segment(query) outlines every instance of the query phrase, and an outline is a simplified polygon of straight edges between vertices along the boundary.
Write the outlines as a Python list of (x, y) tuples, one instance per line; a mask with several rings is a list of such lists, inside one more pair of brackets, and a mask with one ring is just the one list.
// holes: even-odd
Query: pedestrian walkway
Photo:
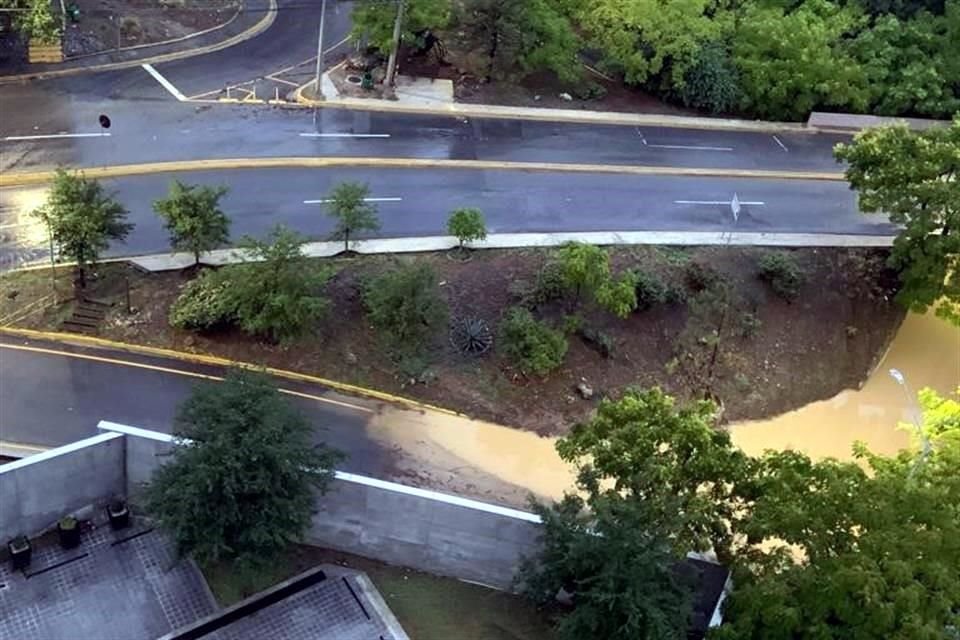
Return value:
[[(597, 245), (664, 245), (687, 246), (716, 245), (800, 247), (890, 247), (894, 236), (841, 234), (735, 232), (694, 232), (622, 231), (616, 232), (543, 233), (490, 234), (484, 241), (473, 244), (478, 249), (502, 249), (532, 247), (554, 247), (573, 241)], [(363, 254), (414, 253), (450, 250), (458, 245), (456, 238), (449, 236), (430, 236), (424, 237), (372, 239), (351, 242), (350, 250)], [(193, 254), (173, 253), (117, 258), (113, 261), (128, 261), (147, 271), (156, 272), (182, 269), (194, 264)], [(249, 256), (239, 249), (221, 249), (204, 254), (201, 262), (212, 265), (226, 265), (249, 261)], [(332, 257), (343, 251), (344, 245), (339, 241), (320, 241), (304, 244), (304, 254), (311, 257)]]

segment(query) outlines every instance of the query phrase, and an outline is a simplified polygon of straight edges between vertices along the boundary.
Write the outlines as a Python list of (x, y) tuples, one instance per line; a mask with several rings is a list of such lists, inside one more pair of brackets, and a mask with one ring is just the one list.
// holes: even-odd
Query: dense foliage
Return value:
[[(615, 76), (665, 98), (714, 113), (734, 113), (776, 119), (803, 119), (812, 109), (869, 112), (881, 115), (910, 115), (945, 118), (960, 108), (960, 0), (788, 0), (723, 2), (719, 0), (462, 0), (407, 0), (409, 18), (403, 40), (412, 44), (425, 28), (453, 34), (467, 66), (478, 60), (473, 72), (488, 79), (511, 78), (549, 69), (570, 85), (574, 94), (591, 82), (577, 60), (578, 54)], [(354, 38), (369, 34), (371, 43), (387, 51), (395, 4), (364, 0), (354, 12)]]
[(460, 249), (472, 242), (485, 239), (487, 234), (483, 215), (480, 209), (474, 208), (460, 208), (453, 211), (448, 219), (447, 228), (448, 233), (458, 239)]
[(333, 274), (333, 270), (308, 259), (302, 253), (303, 237), (279, 225), (266, 242), (246, 237), (239, 246), (250, 255), (251, 261), (205, 272), (186, 286), (171, 308), (170, 321), (174, 327), (203, 330), (233, 324), (252, 335), (261, 336), (277, 342), (289, 341), (310, 331), (327, 310), (328, 302), (321, 294), (321, 289)]
[(955, 638), (960, 622), (960, 500), (960, 402), (921, 390), (922, 423), (902, 426), (915, 435), (914, 446), (891, 458), (872, 454), (859, 444), (854, 449), (859, 462), (813, 461), (799, 451), (769, 452), (756, 459), (743, 454), (716, 424), (715, 406), (710, 401), (679, 408), (657, 389), (626, 392), (621, 400), (602, 402), (594, 419), (578, 425), (556, 445), (561, 457), (577, 467), (576, 492), (551, 505), (536, 505), (544, 520), (542, 553), (524, 564), (521, 585), (527, 594), (542, 604), (552, 603), (558, 593), (572, 594), (572, 610), (560, 619), (560, 638), (683, 638), (686, 601), (683, 585), (670, 570), (689, 550), (712, 550), (734, 571), (733, 592), (724, 608), (724, 624), (708, 635), (723, 640), (843, 640), (901, 638), (908, 640)]
[(334, 187), (325, 204), (328, 215), (334, 220), (334, 229), (330, 236), (331, 240), (342, 240), (344, 244), (344, 251), (349, 251), (351, 238), (365, 231), (377, 231), (380, 227), (376, 206), (368, 202), (369, 188), (365, 183), (349, 182), (343, 182)]
[(81, 172), (73, 173), (58, 168), (44, 205), (33, 212), (45, 225), (58, 255), (75, 261), (78, 275), (78, 283), (81, 288), (86, 285), (86, 273), (89, 266), (96, 263), (101, 253), (108, 248), (111, 240), (123, 240), (133, 228), (132, 224), (126, 222), (127, 210), (110, 195), (105, 192), (99, 182), (93, 179), (87, 179)]
[(589, 296), (599, 305), (620, 318), (624, 318), (637, 308), (636, 281), (634, 274), (628, 272), (617, 277), (612, 276), (609, 253), (603, 248), (593, 245), (577, 242), (571, 242), (564, 245), (558, 250), (556, 260), (563, 285), (577, 303)]
[(889, 265), (899, 271), (902, 284), (897, 300), (911, 310), (922, 312), (935, 305), (938, 314), (960, 325), (960, 114), (950, 126), (914, 132), (903, 126), (870, 129), (856, 136), (852, 145), (837, 145), (836, 157), (848, 163), (846, 178), (857, 192), (861, 211), (889, 215), (891, 222), (904, 226), (894, 243)]
[(203, 563), (235, 559), (243, 566), (264, 566), (289, 544), (300, 540), (310, 525), (317, 491), (324, 492), (340, 454), (315, 441), (314, 428), (272, 384), (266, 376), (252, 371), (232, 371), (222, 383), (207, 383), (197, 388), (177, 412), (173, 433), (184, 441), (174, 448), (172, 458), (157, 470), (145, 492), (147, 510), (170, 534), (180, 551)]
[(447, 304), (438, 287), (438, 280), (432, 268), (427, 263), (403, 263), (369, 280), (364, 287), (363, 299), (368, 311), (368, 319), (391, 348), (403, 354), (416, 351), (429, 342), (431, 338), (444, 330), (448, 315)]
[(500, 323), (498, 341), (498, 349), (513, 362), (523, 372), (544, 376), (561, 365), (566, 354), (568, 343), (562, 332), (555, 330), (535, 319), (528, 309), (521, 307), (512, 307)]

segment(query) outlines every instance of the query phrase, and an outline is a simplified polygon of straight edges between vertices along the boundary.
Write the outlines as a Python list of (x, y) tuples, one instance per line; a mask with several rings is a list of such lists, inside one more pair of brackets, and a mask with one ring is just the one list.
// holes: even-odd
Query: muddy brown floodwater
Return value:
[[(911, 420), (916, 414), (915, 393), (921, 387), (931, 387), (943, 395), (955, 391), (960, 381), (960, 329), (930, 314), (908, 314), (881, 362), (859, 390), (844, 391), (829, 400), (817, 402), (772, 419), (734, 424), (730, 428), (734, 442), (750, 454), (760, 454), (766, 449), (795, 449), (817, 458), (829, 456), (850, 460), (853, 441), (862, 440), (876, 453), (892, 454), (909, 444), (909, 433), (898, 428), (898, 423)], [(554, 448), (555, 439), (538, 437), (533, 433), (464, 418), (436, 417), (408, 412), (403, 420), (396, 413), (374, 421), (370, 429), (378, 440), (418, 453), (405, 470), (412, 475), (416, 468), (442, 470), (442, 477), (419, 478), (435, 488), (468, 493), (521, 506), (528, 490), (542, 497), (558, 497), (573, 484), (572, 469), (560, 460)], [(914, 395), (910, 398), (887, 372), (894, 367), (903, 373)]]

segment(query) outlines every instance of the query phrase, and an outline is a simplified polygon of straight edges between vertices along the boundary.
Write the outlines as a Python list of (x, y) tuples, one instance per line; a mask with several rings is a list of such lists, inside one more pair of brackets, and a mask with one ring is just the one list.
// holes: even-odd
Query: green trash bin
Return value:
[(367, 71), (363, 74), (361, 84), (361, 88), (367, 90), (372, 90), (374, 86), (372, 72)]
[(67, 16), (72, 23), (78, 23), (80, 15), (80, 10), (79, 6), (75, 3), (70, 3), (66, 8), (66, 12)]

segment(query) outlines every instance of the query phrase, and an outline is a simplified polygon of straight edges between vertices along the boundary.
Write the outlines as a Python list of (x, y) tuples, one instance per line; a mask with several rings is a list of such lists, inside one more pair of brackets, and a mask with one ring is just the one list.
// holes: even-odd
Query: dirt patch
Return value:
[(64, 54), (69, 57), (103, 52), (140, 45), (157, 43), (182, 37), (221, 25), (232, 19), (242, 4), (241, 0), (74, 0), (80, 11), (79, 23), (68, 25), (64, 39)]
[[(573, 334), (563, 367), (544, 379), (522, 376), (494, 350), (478, 358), (456, 354), (446, 335), (436, 336), (425, 373), (412, 373), (388, 358), (365, 318), (359, 288), (362, 277), (391, 267), (398, 258), (383, 255), (333, 261), (340, 270), (326, 291), (334, 310), (318, 329), (316, 336), (286, 347), (262, 343), (235, 331), (203, 336), (170, 329), (166, 312), (189, 276), (179, 273), (131, 275), (131, 294), (135, 313), (127, 316), (119, 282), (124, 271), (119, 265), (106, 269), (94, 285), (118, 299), (100, 334), (116, 340), (204, 353), (322, 376), (404, 395), (466, 413), (471, 416), (547, 434), (562, 433), (571, 424), (588, 416), (601, 396), (616, 394), (629, 385), (658, 385), (681, 398), (693, 392), (668, 365), (677, 353), (677, 340), (687, 321), (687, 264), (707, 264), (737, 291), (736, 317), (752, 316), (750, 334), (730, 338), (723, 346), (730, 356), (718, 365), (715, 390), (724, 403), (728, 421), (770, 417), (860, 385), (882, 353), (905, 314), (891, 301), (895, 276), (882, 267), (886, 252), (879, 250), (804, 249), (791, 252), (806, 274), (806, 282), (792, 304), (780, 299), (757, 276), (757, 261), (766, 250), (749, 248), (690, 248), (624, 247), (610, 250), (615, 272), (630, 268), (656, 274), (680, 295), (678, 300), (634, 313), (622, 320), (586, 304), (577, 310), (585, 327), (607, 335), (613, 347), (609, 358)], [(516, 302), (523, 283), (533, 283), (551, 254), (546, 250), (477, 251), (470, 262), (455, 262), (440, 252), (408, 258), (429, 262), (435, 270), (454, 319), (475, 316), (495, 328), (503, 311)], [(5, 276), (3, 290), (19, 289), (16, 300), (0, 294), (0, 314), (6, 315), (49, 292), (49, 280), (33, 273)], [(20, 326), (43, 328), (63, 317), (62, 306), (37, 310), (14, 322)], [(536, 314), (560, 327), (570, 305), (556, 303), (536, 308)], [(596, 392), (590, 400), (582, 399), (574, 389), (583, 380)]]

